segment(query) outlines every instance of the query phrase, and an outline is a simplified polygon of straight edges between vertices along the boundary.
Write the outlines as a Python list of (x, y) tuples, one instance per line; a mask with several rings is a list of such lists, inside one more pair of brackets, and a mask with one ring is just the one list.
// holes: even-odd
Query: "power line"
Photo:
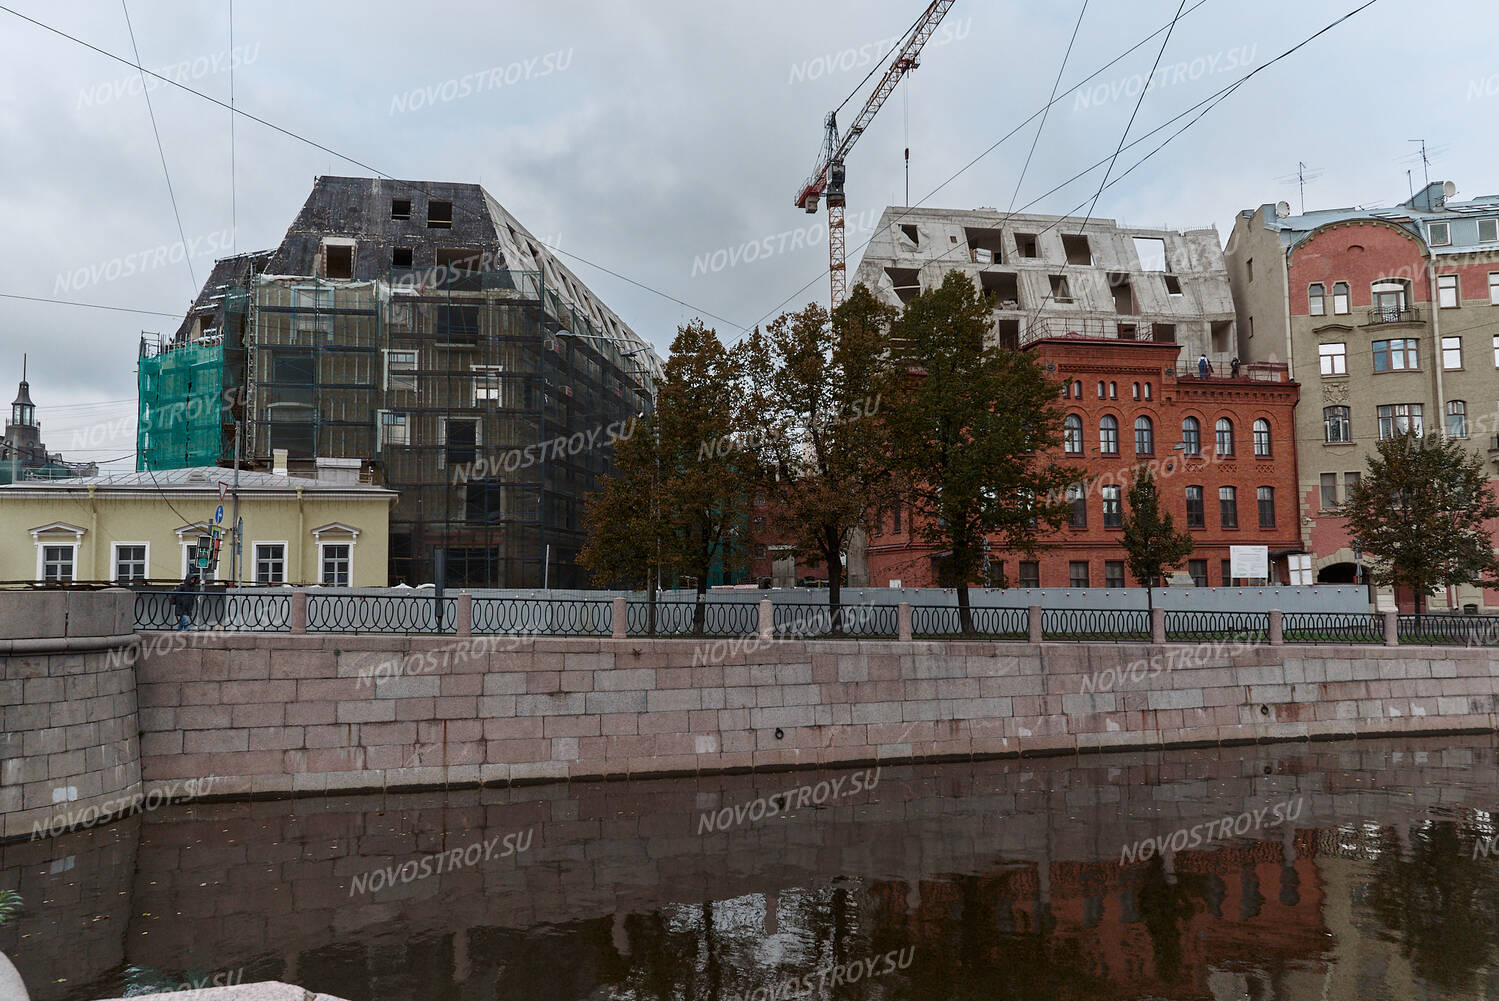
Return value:
[(4, 292), (0, 292), (0, 298), (4, 298), (50, 304), (58, 304), (145, 315), (162, 316), (181, 320), (181, 314), (106, 305), (45, 297), (36, 297)]
[[(50, 25), (27, 16), (7, 6), (0, 5), (0, 12), (4, 12), (155, 78), (227, 110), (232, 114), (245, 117), (280, 134), (357, 166), (383, 179), (416, 190), (414, 186), (356, 158), (340, 152), (312, 139), (262, 118), (171, 78), (147, 69), (140, 65), (139, 57), (133, 62)], [(705, 316), (745, 331), (750, 329), (661, 290), (633, 279), (559, 247), (550, 247), (552, 252), (589, 266), (638, 288), (683, 306)]]
[(1012, 210), (1040, 137), (1044, 128), (1049, 111), (1056, 98), (1056, 92), (1088, 6), (1088, 0), (1084, 0), (1053, 85), (1048, 103), (1043, 110), (1041, 119), (1016, 184), (1008, 209)]
[(143, 91), (165, 178), (184, 253), (184, 260), (189, 270), (195, 296), (198, 288), (187, 244), (178, 206), (166, 162), (162, 143), (145, 79), (145, 71), (139, 67), (140, 57), (128, 11), (126, 0), (121, 0), (137, 68), (141, 73)]

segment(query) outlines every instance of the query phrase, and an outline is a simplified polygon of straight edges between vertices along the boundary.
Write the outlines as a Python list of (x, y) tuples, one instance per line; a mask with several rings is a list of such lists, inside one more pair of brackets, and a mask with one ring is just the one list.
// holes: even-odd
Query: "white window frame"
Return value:
[[(1438, 302), (1438, 307), (1444, 309), (1458, 308), (1460, 304), (1460, 288), (1458, 274), (1443, 274), (1437, 276)], [(1448, 295), (1450, 291), (1450, 302)]]
[[(381, 409), (377, 411), (377, 451), (388, 446), (411, 446), (411, 416), (409, 411)], [(405, 440), (398, 441), (387, 439), (386, 428), (387, 424), (386, 417), (397, 416), (404, 418)]]
[[(1470, 435), (1470, 429), (1468, 424), (1465, 400), (1449, 400), (1446, 405), (1444, 430), (1449, 438), (1460, 439), (1467, 439)], [(1454, 433), (1452, 426), (1453, 417), (1461, 417), (1460, 433)], [(1461, 408), (1454, 412), (1454, 407)]]
[[(388, 392), (415, 392), (420, 355), (417, 349), (383, 349), (384, 361), (384, 380), (383, 389)], [(412, 366), (410, 374), (413, 385), (408, 388), (394, 389), (391, 384), (391, 364), (392, 356), (397, 354), (412, 356)]]
[(446, 415), (440, 415), (438, 419), (439, 423), (439, 448), (437, 452), (437, 458), (438, 468), (446, 468), (446, 453), (448, 449), (447, 431), (449, 423), (453, 421), (471, 422), (476, 426), (474, 446), (476, 454), (482, 450), (484, 420), (478, 416), (467, 416), (457, 415), (450, 417)]
[[(1346, 282), (1335, 281), (1332, 285), (1333, 315), (1348, 315), (1351, 310), (1351, 286)], [(1338, 290), (1340, 286), (1344, 289), (1340, 294)]]
[(1326, 286), (1320, 282), (1308, 284), (1308, 300), (1309, 316), (1326, 316), (1327, 305), (1326, 300)]
[(66, 546), (72, 549), (70, 582), (78, 581), (79, 559), (82, 539), (87, 530), (81, 527), (62, 522), (55, 522), (29, 530), (36, 548), (35, 581), (44, 583), (45, 553), (46, 547)]
[[(1442, 366), (1445, 371), (1461, 370), (1463, 366), (1462, 357), (1462, 337), (1454, 335), (1441, 336), (1441, 346)], [(1448, 351), (1456, 351), (1456, 364), (1449, 364)]]
[[(1450, 223), (1445, 222), (1430, 222), (1428, 226), (1428, 243), (1434, 247), (1451, 245)], [(1440, 230), (1441, 236), (1439, 240), (1437, 235)]]
[[(1488, 243), (1499, 242), (1499, 219), (1480, 219), (1477, 221), (1478, 237), (1478, 242), (1483, 243)], [(1484, 237), (1484, 230), (1485, 224), (1493, 229), (1493, 234), (1487, 238)]]
[[(277, 584), (289, 582), (289, 540), (255, 540), (251, 547), (251, 560), (249, 570), (250, 581), (258, 584), (262, 583)], [(263, 582), (259, 580), (260, 548), (273, 546), (279, 546), (281, 550), (281, 559), (282, 579), (278, 581)]]
[[(41, 582), (70, 583), (78, 581), (78, 555), (81, 544), (77, 541), (68, 541), (54, 537), (50, 538), (38, 538), (37, 543), (37, 558), (36, 581)], [(64, 548), (70, 551), (70, 575), (66, 578), (59, 578), (50, 581), (45, 575), (46, 553), (47, 548)]]
[[(110, 550), (110, 581), (119, 582), (123, 580), (149, 580), (151, 563), (150, 556), (150, 541), (127, 541), (123, 542), (112, 542)], [(119, 550), (124, 547), (144, 547), (144, 556), (142, 570), (142, 576), (138, 578), (121, 578), (119, 574)]]
[(473, 406), (477, 408), (493, 405), (502, 408), (506, 406), (504, 398), (504, 367), (499, 365), (470, 365), (473, 376), (472, 389)]
[[(1347, 347), (1346, 342), (1326, 342), (1319, 344), (1319, 371), (1322, 376), (1347, 376)], [(1336, 353), (1324, 350), (1330, 348), (1336, 348), (1341, 349)], [(1332, 371), (1328, 371), (1328, 362), (1332, 362)]]
[[(336, 539), (322, 540), (317, 540), (318, 554), (318, 583), (324, 586), (354, 586), (354, 553), (356, 545), (356, 538), (341, 537)], [(348, 566), (348, 582), (344, 584), (335, 584), (325, 581), (325, 557), (326, 549), (331, 546), (346, 546), (348, 550), (347, 558)]]
[(1490, 301), (1491, 305), (1499, 305), (1499, 272), (1489, 272), (1489, 281)]

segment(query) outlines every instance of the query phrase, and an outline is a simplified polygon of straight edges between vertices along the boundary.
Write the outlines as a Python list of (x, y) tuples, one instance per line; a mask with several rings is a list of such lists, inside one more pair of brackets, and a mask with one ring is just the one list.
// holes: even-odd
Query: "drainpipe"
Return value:
[(296, 545), (298, 581), (300, 583), (306, 582), (305, 572), (304, 543), (305, 513), (303, 507), (303, 488), (299, 486), (296, 489), (296, 497), (298, 508), (297, 537)]
[[(98, 574), (99, 562), (98, 554), (99, 536), (97, 528), (98, 519), (95, 494), (96, 487), (91, 484), (88, 488), (88, 494), (90, 510), (90, 536), (91, 572)], [(81, 577), (81, 574), (75, 574), (75, 579)], [(108, 580), (107, 576), (99, 579)]]

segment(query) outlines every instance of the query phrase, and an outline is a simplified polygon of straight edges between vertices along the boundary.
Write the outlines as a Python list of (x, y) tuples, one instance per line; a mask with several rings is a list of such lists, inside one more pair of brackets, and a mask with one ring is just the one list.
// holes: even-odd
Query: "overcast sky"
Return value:
[[(808, 217), (791, 204), (820, 147), (823, 115), (844, 100), (922, 9), (921, 0), (795, 0), (426, 4), (236, 3), (232, 51), (228, 2), (129, 2), (141, 63), (227, 102), (232, 62), (238, 107), (396, 178), (480, 182), (536, 235), (547, 240), (595, 291), (664, 355), (678, 324), (702, 313), (727, 340), (784, 308), (827, 299), (825, 213)], [(235, 127), (235, 185), (230, 184), (230, 113), (192, 94), (153, 82), (150, 92), (191, 258), (183, 254), (146, 102), (134, 69), (0, 11), (0, 292), (166, 312), (160, 317), (0, 298), (0, 390), (9, 401), (25, 350), (47, 445), (74, 458), (113, 458), (134, 452), (135, 359), (141, 330), (171, 331), (217, 255), (277, 246), (316, 176), (370, 171), (241, 117)], [(1216, 226), (1226, 239), (1236, 210), (1286, 198), (1297, 206), (1297, 160), (1323, 172), (1306, 187), (1307, 206), (1391, 204), (1405, 199), (1414, 136), (1435, 149), (1431, 178), (1455, 180), (1461, 198), (1499, 191), (1492, 124), (1499, 113), (1499, 14), (1490, 0), (1440, 4), (1383, 0), (1260, 74), (1102, 197), (1095, 214), (1135, 225)], [(849, 274), (882, 208), (905, 201), (901, 152), (909, 134), (911, 202), (942, 207), (1010, 206), (1035, 123), (932, 192), (1046, 102), (1082, 1), (958, 0), (909, 78), (848, 158)], [(1151, 130), (1360, 4), (1360, 0), (1188, 0), (1129, 137)], [(1053, 106), (1016, 202), (1018, 208), (1115, 149), (1159, 48), (1160, 35)], [(1178, 0), (1091, 0), (1062, 79), (1065, 90), (1171, 19)], [(125, 15), (119, 3), (4, 1), (9, 7), (116, 55), (132, 55)], [(1101, 169), (1032, 205), (1031, 212), (1068, 213), (1092, 196)], [(1121, 155), (1116, 175), (1164, 138), (1163, 134)], [(688, 307), (602, 272), (578, 257), (688, 303)]]

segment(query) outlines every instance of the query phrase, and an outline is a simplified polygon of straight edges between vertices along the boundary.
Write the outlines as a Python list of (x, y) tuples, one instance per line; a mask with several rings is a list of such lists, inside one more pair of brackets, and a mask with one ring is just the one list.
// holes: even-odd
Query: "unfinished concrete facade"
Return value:
[(948, 270), (962, 270), (993, 300), (996, 342), (1014, 348), (1042, 338), (1075, 335), (1127, 340), (1173, 342), (1182, 346), (1179, 365), (1193, 369), (1200, 354), (1207, 354), (1217, 370), (1226, 370), (1236, 348), (1235, 313), (1219, 237), (1215, 228), (1181, 231), (1121, 226), (1112, 220), (1004, 213), (990, 207), (973, 210), (892, 207), (886, 208), (853, 278), (895, 306), (940, 283)]

